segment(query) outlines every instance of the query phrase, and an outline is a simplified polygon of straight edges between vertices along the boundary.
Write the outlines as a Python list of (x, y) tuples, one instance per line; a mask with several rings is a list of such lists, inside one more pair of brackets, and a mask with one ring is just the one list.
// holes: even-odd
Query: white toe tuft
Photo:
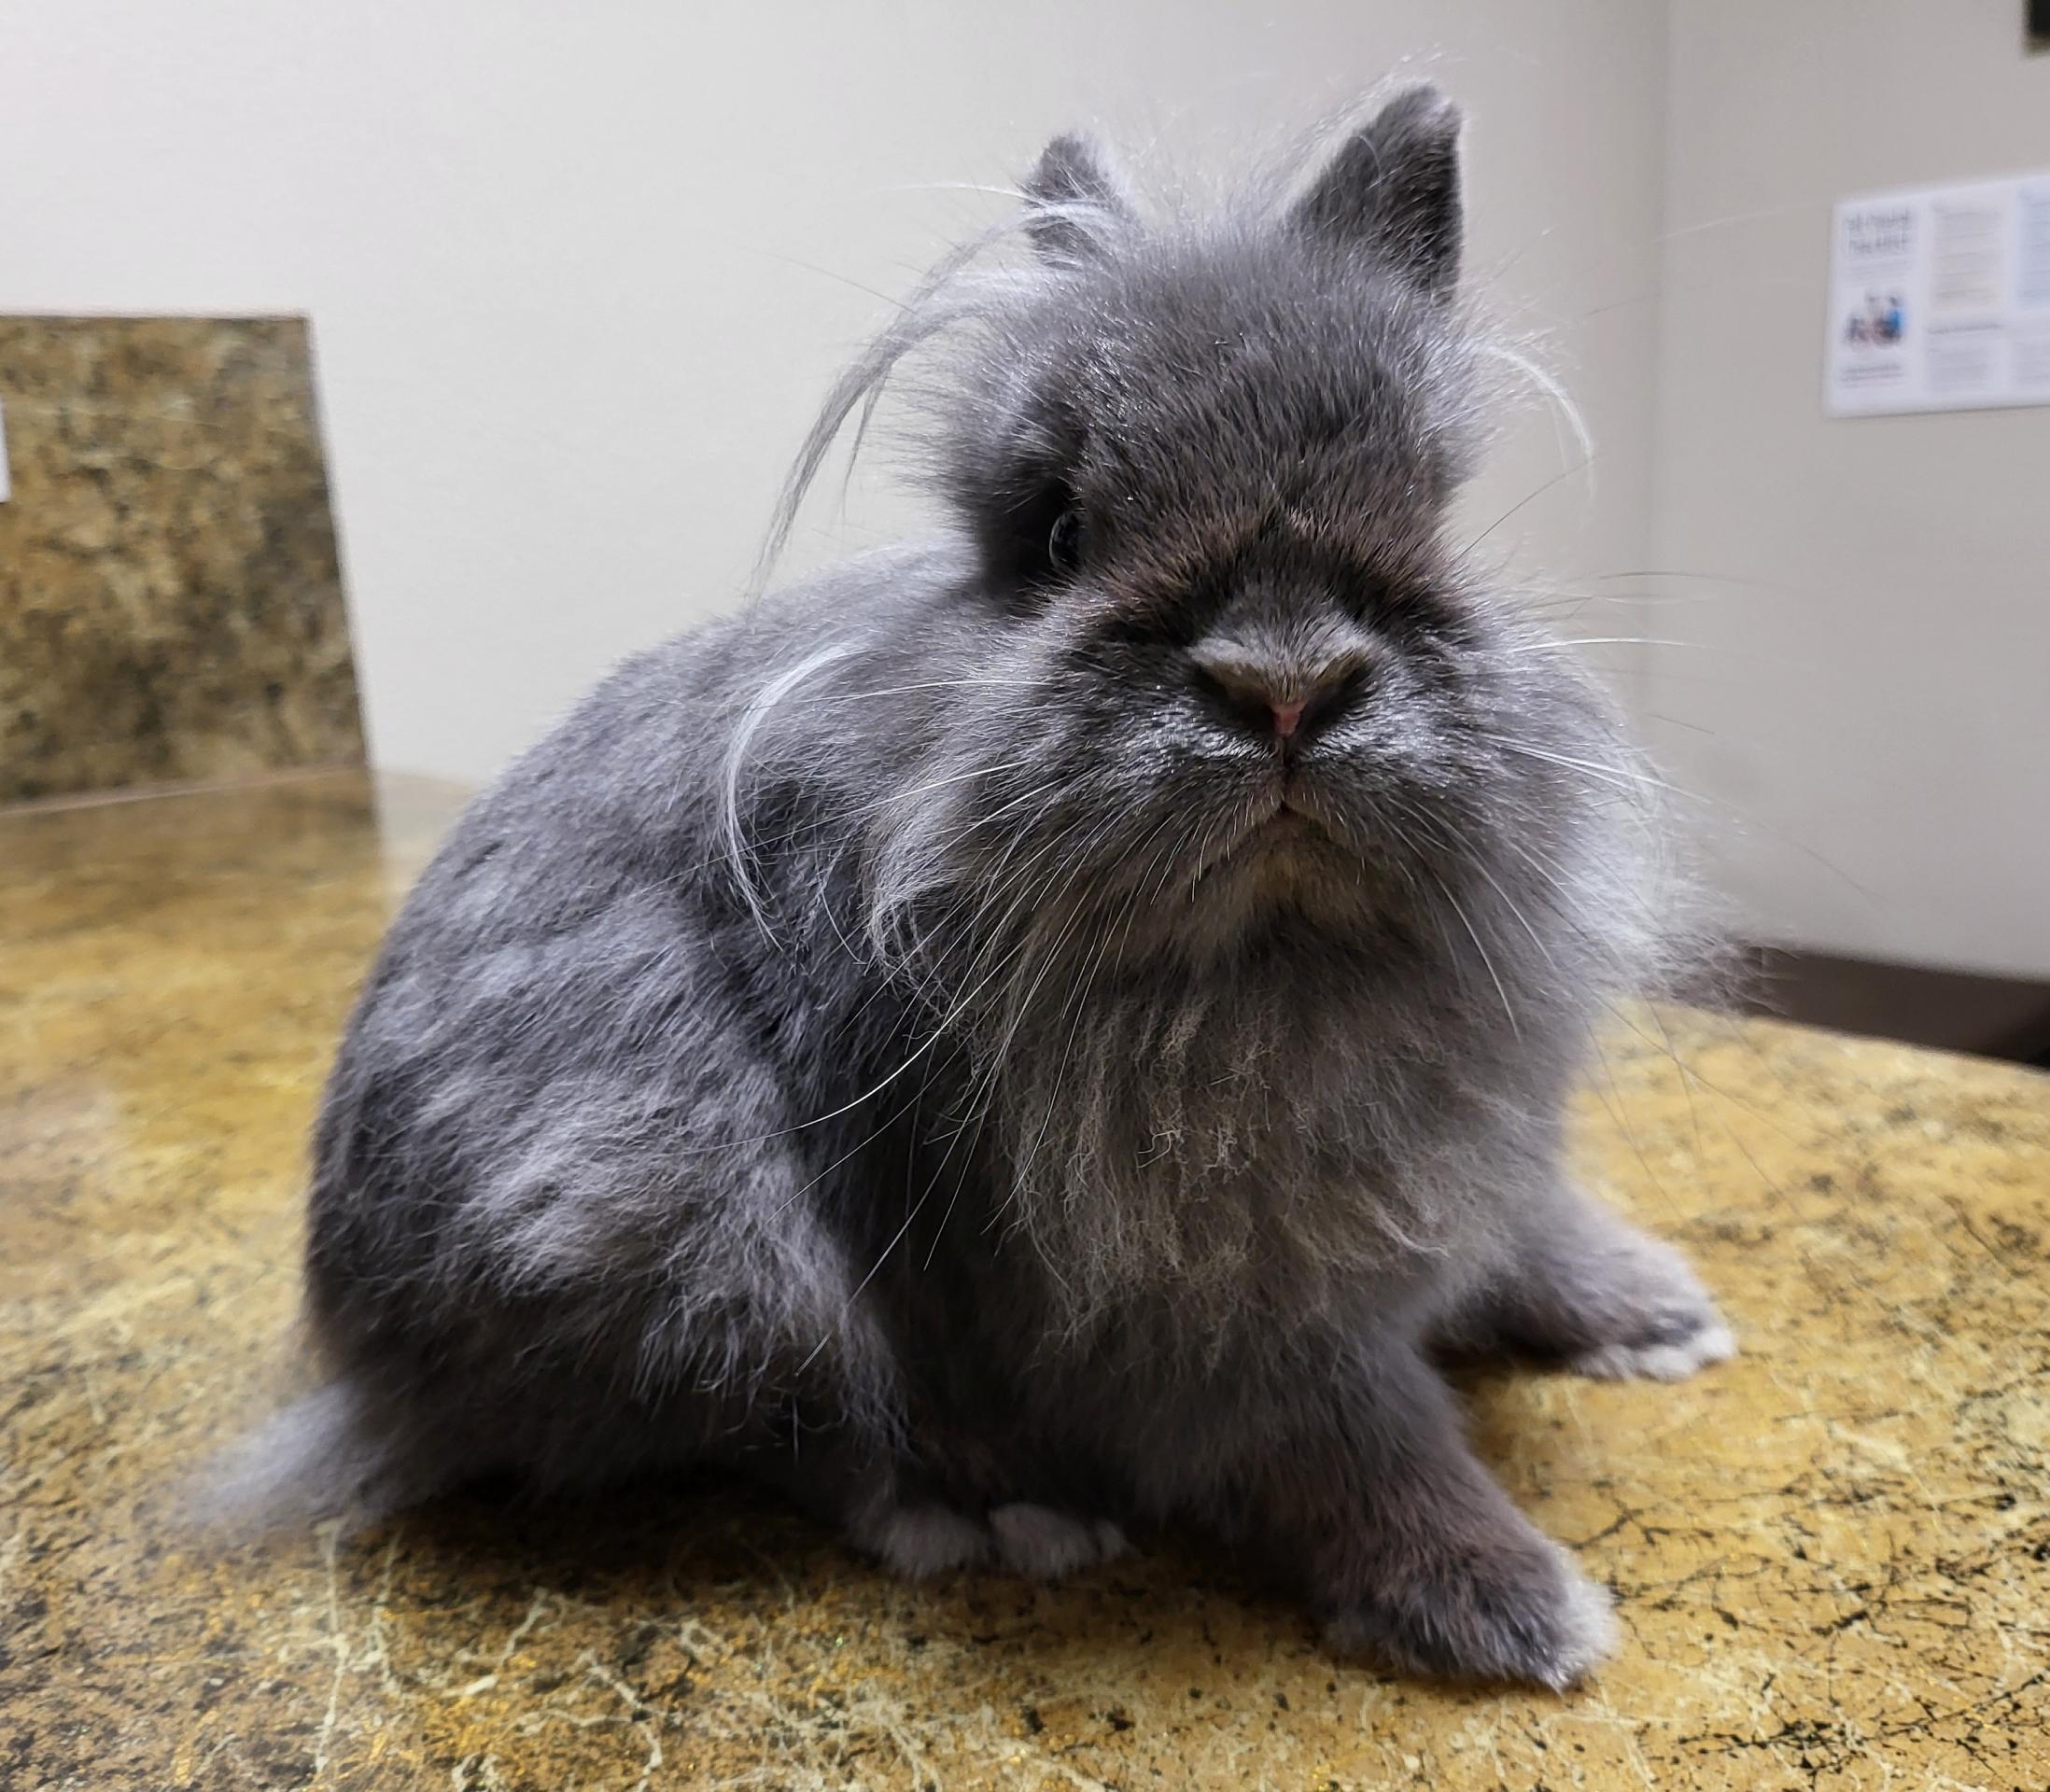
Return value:
[(1711, 1365), (1726, 1361), (1737, 1352), (1736, 1339), (1729, 1327), (1719, 1319), (1709, 1322), (1691, 1337), (1677, 1342), (1647, 1345), (1608, 1344), (1574, 1357), (1569, 1366), (1579, 1374), (1601, 1379), (1645, 1379), (1664, 1381), (1680, 1380)]
[(1055, 1579), (1121, 1555), (1128, 1547), (1121, 1530), (1106, 1520), (1085, 1521), (1047, 1507), (1027, 1503), (1013, 1503), (992, 1508), (988, 1519), (1001, 1561), (1012, 1571), (1037, 1578)]
[(909, 1578), (925, 1578), (981, 1560), (988, 1550), (990, 1537), (984, 1528), (960, 1513), (938, 1504), (892, 1506), (862, 1527), (856, 1539), (882, 1559), (892, 1570)]

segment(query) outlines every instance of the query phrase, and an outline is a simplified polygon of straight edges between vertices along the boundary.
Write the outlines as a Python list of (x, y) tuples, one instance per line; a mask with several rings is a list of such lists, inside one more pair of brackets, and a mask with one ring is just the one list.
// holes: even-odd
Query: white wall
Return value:
[[(1205, 155), (1309, 119), (1416, 58), (1471, 107), (1472, 259), (1502, 311), (1556, 332), (1556, 354), (1601, 446), (1598, 493), (1569, 477), (1526, 505), (1490, 542), (1527, 539), (1532, 563), (1598, 573), (1644, 564), (1665, 9), (1646, 0), (1300, 0), (1263, 7), (1208, 0), (1043, 0), (1030, 7), (927, 0), (720, 7), (624, 0), (416, 0), (403, 7), (343, 0), (17, 0), (0, 7), (0, 311), (310, 312), (373, 755), (382, 765), (483, 777), (616, 657), (735, 598), (789, 455), (836, 364), (944, 243), (998, 202), (920, 183), (1014, 181), (1049, 133), (1079, 120)], [(1549, 416), (1537, 413), (1514, 433), (1473, 508), (1492, 519), (1578, 457)]]
[(1678, 781), (1717, 799), (1696, 811), (1720, 827), (1723, 874), (1769, 936), (1808, 946), (2014, 974), (2050, 974), (2050, 409), (1826, 421), (1819, 406), (1831, 203), (1863, 191), (2050, 167), (2050, 57), (2025, 57), (2017, 0), (1675, 0), (1670, 45), (1668, 180), (1653, 569), (1697, 576), (1645, 581), (1644, 632), (1692, 643), (1650, 652), (1644, 693), (1649, 730)]

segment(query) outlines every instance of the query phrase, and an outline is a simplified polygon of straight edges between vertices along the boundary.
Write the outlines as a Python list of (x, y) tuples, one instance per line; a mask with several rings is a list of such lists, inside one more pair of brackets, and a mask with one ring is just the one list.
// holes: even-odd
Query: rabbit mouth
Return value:
[(1320, 845), (1332, 839), (1332, 831), (1314, 798), (1296, 779), (1288, 779), (1263, 790), (1248, 804), (1204, 858), (1195, 875), (1194, 883), (1200, 885), (1229, 864), (1278, 853), (1289, 853), (1313, 843)]
[(1259, 831), (1278, 839), (1307, 831), (1336, 839), (1343, 831), (1312, 781), (1299, 774), (1285, 773), (1268, 794), (1270, 811), (1258, 824)]

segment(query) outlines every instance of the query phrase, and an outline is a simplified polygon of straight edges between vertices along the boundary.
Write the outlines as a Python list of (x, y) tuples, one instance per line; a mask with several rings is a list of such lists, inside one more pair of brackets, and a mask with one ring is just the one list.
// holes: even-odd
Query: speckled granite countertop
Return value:
[(2044, 1788), (2050, 1773), (2050, 1078), (1785, 1028), (1666, 1016), (1684, 1080), (1651, 1025), (1612, 1038), (1581, 1128), (1588, 1172), (1693, 1253), (1744, 1338), (1739, 1361), (1678, 1388), (1489, 1376), (1470, 1384), (1477, 1436), (1518, 1498), (1620, 1594), (1624, 1646), (1592, 1687), (1563, 1698), (1405, 1685), (1322, 1656), (1302, 1618), (1231, 1574), (1167, 1546), (1054, 1591), (988, 1577), (913, 1589), (885, 1580), (806, 1523), (726, 1490), (655, 1491), (539, 1511), (469, 1498), (346, 1541), (323, 1529), (207, 1556), (169, 1521), (166, 1485), (277, 1397), (288, 1369), (302, 1138), (328, 1049), (386, 914), (454, 809), (447, 791), (337, 775), (223, 794), (0, 817), (0, 1787), (31, 1788), (793, 1788), (1566, 1787)]

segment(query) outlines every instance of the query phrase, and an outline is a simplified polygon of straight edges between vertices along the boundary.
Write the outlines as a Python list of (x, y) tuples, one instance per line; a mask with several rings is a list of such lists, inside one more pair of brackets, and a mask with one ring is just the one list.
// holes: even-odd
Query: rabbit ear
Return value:
[(1114, 175), (1096, 145), (1083, 133), (1066, 133), (1051, 140), (1022, 187), (1028, 211), (1026, 228), (1040, 254), (1056, 262), (1076, 266), (1102, 254), (1106, 228), (1136, 222), (1136, 212), (1120, 181)]
[(1291, 212), (1292, 220), (1304, 230), (1333, 240), (1369, 245), (1437, 297), (1449, 297), (1458, 279), (1462, 231), (1458, 137), (1463, 120), (1459, 109), (1434, 86), (1425, 84), (1401, 92), (1342, 146)]

